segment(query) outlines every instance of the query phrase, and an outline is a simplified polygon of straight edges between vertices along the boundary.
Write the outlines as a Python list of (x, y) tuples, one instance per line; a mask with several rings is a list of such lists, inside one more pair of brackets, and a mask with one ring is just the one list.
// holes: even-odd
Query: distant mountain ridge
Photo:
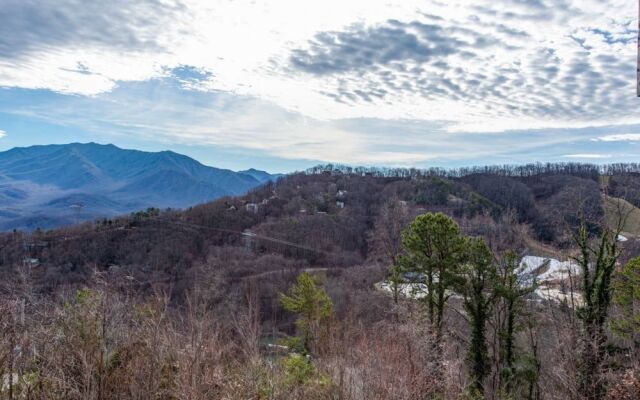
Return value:
[(63, 145), (44, 145), (13, 149), (0, 153), (0, 230), (48, 228), (99, 217), (116, 215), (149, 207), (168, 208), (183, 208), (229, 195), (239, 195), (280, 176), (253, 169), (238, 172), (206, 166), (191, 158), (171, 151), (149, 152), (122, 149), (112, 145), (72, 143)]

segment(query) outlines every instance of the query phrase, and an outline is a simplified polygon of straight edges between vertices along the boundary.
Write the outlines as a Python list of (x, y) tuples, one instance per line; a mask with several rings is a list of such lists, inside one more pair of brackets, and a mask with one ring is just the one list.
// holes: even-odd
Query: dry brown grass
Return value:
[(640, 209), (623, 199), (613, 197), (605, 196), (603, 207), (604, 205), (606, 223), (611, 229), (615, 229), (620, 211), (627, 217), (623, 228), (623, 234), (630, 236), (636, 237), (640, 236)]

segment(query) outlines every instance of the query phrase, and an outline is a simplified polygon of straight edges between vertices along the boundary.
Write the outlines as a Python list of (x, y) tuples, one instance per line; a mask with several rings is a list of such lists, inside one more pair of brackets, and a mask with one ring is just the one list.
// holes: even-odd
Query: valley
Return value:
[[(517, 360), (535, 360), (518, 388), (550, 394), (547, 398), (566, 398), (568, 391), (551, 390), (570, 381), (580, 329), (579, 310), (586, 305), (581, 270), (575, 236), (581, 229), (595, 241), (617, 222), (621, 206), (630, 211), (623, 233), (609, 244), (618, 245), (616, 271), (639, 254), (640, 244), (635, 227), (636, 199), (623, 200), (609, 196), (599, 183), (604, 172), (611, 182), (628, 181), (640, 172), (634, 165), (606, 169), (588, 164), (554, 164), (515, 167), (484, 167), (452, 171), (357, 168), (325, 165), (258, 185), (242, 196), (228, 196), (181, 210), (152, 208), (53, 229), (19, 230), (0, 234), (0, 290), (8, 315), (20, 316), (22, 306), (10, 299), (23, 297), (28, 323), (16, 340), (47, 336), (46, 325), (66, 327), (63, 348), (79, 357), (95, 357), (101, 350), (89, 346), (73, 326), (96, 323), (106, 331), (92, 331), (92, 338), (113, 353), (138, 345), (146, 349), (103, 376), (125, 372), (146, 380), (158, 372), (152, 367), (133, 367), (155, 358), (199, 365), (197, 372), (180, 366), (171, 375), (181, 386), (191, 375), (214, 382), (216, 396), (230, 396), (239, 385), (245, 394), (271, 390), (280, 398), (323, 398), (361, 388), (351, 398), (372, 398), (378, 390), (396, 398), (428, 397), (441, 390), (464, 394), (466, 364), (460, 354), (468, 350), (472, 292), (458, 280), (474, 279), (460, 268), (444, 293), (441, 340), (425, 326), (429, 292), (423, 261), (405, 261), (410, 255), (406, 236), (419, 219), (440, 220), (457, 230), (450, 240), (465, 244), (457, 250), (464, 256), (474, 243), (484, 243), (498, 274), (487, 281), (510, 286), (517, 306)], [(282, 297), (302, 282), (308, 278), (307, 288), (331, 304), (330, 319), (319, 318), (307, 344), (298, 343), (304, 333), (299, 314), (286, 308)], [(486, 391), (499, 391), (500, 333), (507, 319), (507, 300), (493, 300), (486, 331), (490, 377), (483, 385)], [(442, 365), (453, 365), (457, 372), (439, 378), (428, 368), (410, 368), (441, 361), (433, 352), (434, 340), (440, 340)], [(290, 362), (308, 370), (300, 381), (291, 382)], [(190, 346), (194, 339), (207, 356), (199, 359)], [(480, 295), (498, 294), (501, 286), (485, 286)], [(612, 343), (625, 347), (629, 341), (611, 335)], [(253, 373), (269, 377), (269, 381), (255, 383)], [(622, 315), (619, 306), (612, 307), (612, 319)], [(40, 309), (53, 310), (50, 318), (38, 313)], [(24, 368), (34, 368), (24, 352)], [(47, 360), (66, 361), (48, 353)], [(197, 390), (211, 390), (201, 382)], [(395, 389), (383, 389), (391, 381)], [(307, 362), (297, 358), (307, 353)]]

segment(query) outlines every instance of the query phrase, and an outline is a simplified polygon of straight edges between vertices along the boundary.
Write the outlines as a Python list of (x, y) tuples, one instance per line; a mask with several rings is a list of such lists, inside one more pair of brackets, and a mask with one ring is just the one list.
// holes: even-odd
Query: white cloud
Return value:
[(585, 159), (607, 159), (612, 157), (612, 155), (610, 154), (603, 154), (589, 153), (586, 153), (582, 154), (569, 154), (562, 156), (566, 158)]
[(613, 142), (622, 142), (626, 141), (631, 142), (640, 142), (640, 133), (627, 133), (625, 134), (613, 134), (609, 135), (601, 136), (597, 138), (593, 139), (594, 141)]
[(6, 136), (7, 134), (7, 132), (3, 130), (0, 130), (0, 138), (2, 138)]

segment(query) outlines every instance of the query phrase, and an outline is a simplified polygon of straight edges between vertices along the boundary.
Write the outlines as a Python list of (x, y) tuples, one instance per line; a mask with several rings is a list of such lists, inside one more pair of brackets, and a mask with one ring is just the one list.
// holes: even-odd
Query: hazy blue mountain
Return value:
[(252, 176), (254, 178), (260, 182), (263, 183), (276, 179), (283, 176), (283, 174), (270, 174), (264, 171), (258, 170), (251, 168), (251, 169), (240, 171), (240, 173)]
[(51, 145), (16, 148), (0, 153), (0, 229), (4, 230), (17, 228), (30, 229), (37, 227), (47, 228), (88, 219), (125, 213), (149, 207), (171, 208), (183, 208), (229, 195), (239, 195), (278, 176), (254, 169), (238, 172), (206, 166), (186, 156), (169, 151), (155, 153), (121, 149), (113, 145), (87, 144), (74, 143), (65, 145)]

